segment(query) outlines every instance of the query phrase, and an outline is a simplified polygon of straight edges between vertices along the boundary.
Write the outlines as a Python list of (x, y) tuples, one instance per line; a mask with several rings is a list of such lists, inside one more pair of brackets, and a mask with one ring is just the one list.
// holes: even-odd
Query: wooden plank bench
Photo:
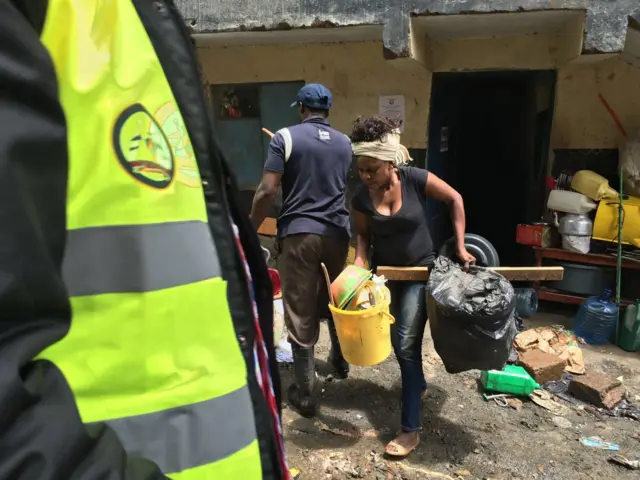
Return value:
[[(563, 267), (554, 266), (550, 267), (536, 266), (528, 266), (526, 267), (490, 267), (487, 269), (502, 274), (507, 280), (514, 281), (547, 281), (562, 280), (564, 272)], [(402, 281), (415, 281), (426, 282), (429, 277), (429, 269), (426, 267), (402, 267), (380, 266), (377, 269), (376, 274), (380, 276), (385, 276), (387, 280)]]

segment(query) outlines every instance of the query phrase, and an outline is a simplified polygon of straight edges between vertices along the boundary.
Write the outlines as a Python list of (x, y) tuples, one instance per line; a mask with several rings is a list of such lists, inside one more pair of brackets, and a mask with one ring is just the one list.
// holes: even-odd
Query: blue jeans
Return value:
[(391, 327), (391, 338), (394, 351), (400, 366), (402, 386), (402, 407), (401, 422), (402, 430), (406, 432), (418, 431), (421, 427), (422, 394), (427, 388), (422, 365), (422, 343), (427, 320), (427, 314), (425, 292), (426, 284), (413, 282), (390, 282), (387, 283), (391, 293), (391, 301), (390, 310), (396, 321)]

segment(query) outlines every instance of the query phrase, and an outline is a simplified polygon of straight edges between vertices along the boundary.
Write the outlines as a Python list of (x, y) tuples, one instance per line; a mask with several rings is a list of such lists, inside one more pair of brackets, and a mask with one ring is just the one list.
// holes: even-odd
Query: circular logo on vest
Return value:
[(162, 106), (153, 114), (155, 118), (165, 134), (170, 144), (176, 167), (176, 181), (189, 187), (201, 187), (201, 181), (195, 159), (194, 150), (184, 122), (182, 116), (176, 106), (175, 102), (169, 101)]
[(113, 132), (114, 149), (120, 163), (129, 174), (139, 181), (154, 188), (161, 189), (168, 187), (174, 178), (175, 168), (174, 158), (170, 144), (161, 127), (147, 110), (141, 104), (134, 104), (123, 111), (116, 120)]

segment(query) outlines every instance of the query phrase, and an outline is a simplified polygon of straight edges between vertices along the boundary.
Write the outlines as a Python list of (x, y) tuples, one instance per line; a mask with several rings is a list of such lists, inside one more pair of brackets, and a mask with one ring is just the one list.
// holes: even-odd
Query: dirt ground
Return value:
[[(585, 446), (579, 442), (582, 437), (596, 436), (619, 445), (621, 454), (631, 459), (640, 459), (640, 422), (625, 418), (601, 417), (571, 406), (562, 419), (530, 401), (525, 401), (520, 411), (483, 400), (478, 387), (478, 370), (452, 376), (446, 373), (427, 334), (423, 350), (423, 364), (429, 385), (428, 396), (424, 403), (421, 445), (410, 457), (399, 462), (383, 458), (384, 446), (399, 428), (399, 369), (393, 355), (379, 366), (353, 369), (349, 379), (340, 381), (327, 376), (326, 360), (329, 348), (328, 332), (324, 328), (317, 349), (318, 370), (323, 382), (320, 413), (315, 420), (304, 419), (288, 408), (285, 403), (283, 422), (289, 465), (301, 472), (300, 480), (361, 478), (378, 480), (397, 479), (480, 479), (485, 480), (538, 478), (561, 479), (613, 479), (640, 478), (640, 473), (610, 463), (608, 459), (614, 453)], [(583, 346), (587, 370), (599, 371), (622, 378), (633, 399), (640, 401), (640, 354), (630, 354), (612, 346), (595, 347)], [(539, 313), (526, 326), (570, 324), (570, 318), (559, 314)], [(291, 368), (284, 363), (281, 367), (284, 390), (291, 381)]]

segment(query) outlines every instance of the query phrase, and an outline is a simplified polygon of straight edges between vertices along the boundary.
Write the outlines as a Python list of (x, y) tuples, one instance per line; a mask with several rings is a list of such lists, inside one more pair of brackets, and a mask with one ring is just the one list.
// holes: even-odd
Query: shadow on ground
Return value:
[[(381, 452), (388, 441), (392, 440), (399, 429), (400, 417), (400, 383), (395, 383), (389, 388), (379, 384), (388, 382), (377, 382), (356, 378), (350, 378), (346, 380), (330, 380), (328, 364), (317, 359), (317, 368), (322, 384), (321, 407), (315, 419), (305, 419), (297, 415), (286, 426), (298, 434), (289, 437), (290, 441), (300, 448), (310, 450), (337, 449), (347, 448), (362, 442), (379, 443)], [(433, 383), (429, 385), (428, 395), (423, 404), (423, 430), (421, 434), (421, 444), (406, 460), (411, 463), (426, 465), (460, 461), (477, 448), (473, 434), (462, 427), (449, 421), (441, 416), (441, 410), (448, 396), (442, 388)], [(281, 373), (284, 393), (292, 380), (290, 368), (282, 368)], [(367, 429), (363, 430), (359, 425), (367, 424)], [(287, 405), (286, 394), (283, 398)]]

